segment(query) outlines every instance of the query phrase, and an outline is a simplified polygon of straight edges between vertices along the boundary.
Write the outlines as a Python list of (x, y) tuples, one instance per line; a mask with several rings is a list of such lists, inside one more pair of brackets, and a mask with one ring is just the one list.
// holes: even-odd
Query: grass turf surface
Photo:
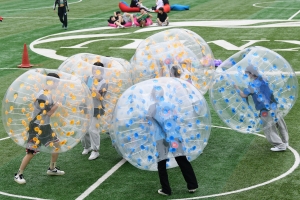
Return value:
[[(288, 170), (294, 164), (294, 156), (290, 151), (275, 153), (269, 151), (270, 145), (265, 139), (254, 135), (246, 135), (225, 129), (212, 128), (211, 136), (203, 154), (192, 163), (199, 183), (199, 188), (195, 194), (187, 194), (185, 183), (179, 168), (169, 169), (169, 178), (174, 194), (169, 198), (183, 198), (201, 196), (236, 190), (267, 181), (280, 175)], [(84, 33), (67, 33), (70, 31), (107, 26), (107, 19), (114, 11), (118, 10), (118, 1), (89, 0), (70, 5), (69, 22), (68, 31), (63, 30), (56, 14), (52, 9), (52, 1), (22, 0), (0, 0), (0, 16), (4, 16), (4, 21), (0, 25), (0, 77), (2, 81), (0, 88), (0, 98), (2, 99), (8, 87), (19, 75), (23, 73), (24, 69), (1, 70), (1, 68), (15, 68), (21, 61), (24, 42), (28, 45), (35, 40), (45, 36), (65, 32), (69, 35), (84, 34), (100, 34), (130, 33), (119, 37), (126, 39), (144, 39), (160, 30), (145, 32), (138, 32), (139, 28), (101, 30)], [(101, 141), (100, 158), (94, 161), (88, 161), (86, 156), (81, 155), (82, 148), (80, 144), (70, 151), (59, 156), (58, 165), (67, 173), (63, 177), (50, 177), (46, 175), (50, 154), (39, 153), (29, 165), (24, 174), (27, 181), (26, 185), (19, 185), (13, 181), (13, 174), (17, 171), (24, 154), (24, 149), (18, 146), (10, 139), (0, 141), (1, 152), (0, 157), (0, 191), (13, 194), (52, 199), (75, 199), (111, 168), (122, 159), (111, 146), (110, 139), (107, 135), (101, 135)], [(202, 20), (235, 20), (266, 19), (287, 20), (300, 9), (300, 1), (271, 1), (259, 5), (269, 8), (260, 8), (251, 6), (259, 2), (251, 0), (229, 1), (213, 0), (187, 0), (183, 2), (178, 0), (172, 0), (170, 4), (186, 4), (191, 6), (189, 11), (172, 11), (169, 15), (171, 22)], [(159, 189), (158, 173), (139, 170), (126, 163), (92, 192), (86, 199), (166, 199), (155, 192)], [(254, 44), (272, 49), (289, 48), (299, 47), (297, 45), (280, 42), (275, 40), (299, 40), (299, 27), (265, 28), (229, 28), (207, 27), (182, 27), (194, 31), (207, 41), (225, 40), (237, 46), (245, 45), (246, 40), (257, 40), (264, 39), (269, 41)], [(85, 45), (86, 49), (69, 49), (61, 48), (75, 45), (90, 40), (89, 38), (46, 43), (35, 46), (57, 50), (57, 54), (67, 57), (77, 53), (86, 52), (123, 58), (129, 60), (134, 53), (134, 49), (124, 50), (116, 48), (132, 42), (127, 40), (110, 40), (120, 38), (115, 36), (102, 41), (95, 42)], [(212, 198), (213, 199), (299, 199), (300, 195), (298, 190), (300, 174), (297, 168), (293, 173), (280, 180), (265, 186), (236, 194)], [(298, 134), (299, 100), (285, 118), (290, 133), (290, 146), (299, 152), (300, 148), (300, 139)], [(35, 53), (29, 49), (30, 62), (46, 68), (57, 68), (63, 61), (48, 58)], [(278, 51), (293, 67), (295, 71), (300, 71), (299, 62), (299, 50), (294, 51)], [(210, 42), (215, 58), (225, 59), (238, 51), (229, 51)], [(215, 112), (211, 110), (213, 125), (225, 126)], [(8, 137), (1, 123), (0, 124), (0, 138)], [(151, 7), (154, 1), (143, 1), (146, 6)], [(2, 195), (0, 199), (16, 199)], [(292, 20), (299, 20), (300, 15), (296, 15)], [(75, 3), (75, 0), (69, 0), (69, 3)]]

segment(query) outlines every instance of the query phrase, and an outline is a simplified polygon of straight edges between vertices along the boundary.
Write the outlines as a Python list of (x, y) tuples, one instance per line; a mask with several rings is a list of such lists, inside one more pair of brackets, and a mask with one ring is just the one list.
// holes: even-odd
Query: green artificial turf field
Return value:
[[(181, 199), (185, 198), (230, 199), (300, 199), (299, 187), (300, 183), (299, 158), (298, 151), (300, 151), (299, 120), (300, 104), (298, 100), (285, 119), (290, 135), (290, 149), (284, 152), (275, 153), (270, 151), (271, 146), (264, 137), (252, 134), (241, 134), (228, 128), (211, 108), (212, 121), (213, 125), (208, 143), (202, 155), (192, 162), (200, 186), (196, 193), (189, 194), (179, 168), (169, 169), (169, 178), (173, 192), (172, 196), (164, 197), (157, 194), (160, 185), (157, 173), (137, 169), (127, 162), (121, 164), (122, 159), (111, 145), (110, 136), (101, 133), (100, 157), (93, 161), (88, 161), (88, 156), (81, 155), (82, 148), (80, 144), (66, 153), (60, 154), (58, 164), (67, 174), (60, 177), (49, 177), (46, 173), (49, 163), (50, 154), (39, 153), (27, 167), (24, 173), (27, 182), (24, 186), (18, 184), (12, 179), (25, 153), (24, 149), (11, 141), (0, 122), (0, 199), (8, 200), (21, 198), (26, 199), (55, 199), (59, 200), (76, 199)], [(39, 65), (35, 67), (57, 69), (64, 59), (75, 54), (84, 52), (123, 58), (129, 61), (136, 49), (122, 47), (143, 39), (163, 30), (176, 27), (189, 29), (200, 35), (210, 46), (216, 59), (224, 60), (245, 47), (255, 45), (272, 49), (284, 57), (299, 75), (300, 41), (300, 1), (296, 0), (279, 1), (235, 0), (169, 0), (171, 5), (176, 4), (190, 5), (190, 11), (173, 11), (169, 13), (170, 27), (156, 27), (116, 29), (107, 27), (107, 19), (115, 11), (119, 10), (118, 5), (119, 1), (89, 0), (69, 0), (70, 6), (68, 31), (63, 29), (56, 13), (51, 9), (54, 1), (22, 0), (0, 0), (0, 14), (4, 19), (0, 24), (0, 78), (3, 82), (0, 86), (0, 98), (1, 100), (10, 84), (27, 69), (16, 68), (21, 63), (24, 42), (28, 48), (30, 63)], [(143, 4), (150, 7), (156, 4), (154, 0), (144, 0)], [(106, 173), (119, 163), (120, 167), (112, 173)], [(104, 175), (108, 178), (101, 182)], [(208, 103), (211, 107), (207, 94)]]

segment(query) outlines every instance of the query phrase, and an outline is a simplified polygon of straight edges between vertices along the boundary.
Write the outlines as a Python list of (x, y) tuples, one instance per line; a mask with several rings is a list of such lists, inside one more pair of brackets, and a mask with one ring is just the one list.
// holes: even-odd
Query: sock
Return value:
[(24, 170), (19, 169), (18, 173), (16, 174), (18, 175), (23, 174)]
[(52, 170), (56, 167), (56, 162), (52, 162), (51, 160), (49, 168)]

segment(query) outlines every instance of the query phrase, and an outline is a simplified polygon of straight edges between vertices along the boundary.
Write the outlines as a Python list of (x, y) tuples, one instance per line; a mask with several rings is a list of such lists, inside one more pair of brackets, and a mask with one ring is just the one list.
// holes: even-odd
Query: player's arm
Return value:
[(60, 102), (56, 102), (47, 113), (48, 116), (51, 116), (57, 109), (61, 104)]
[(57, 2), (57, 0), (54, 0), (53, 10), (57, 9), (56, 8)]
[(69, 11), (69, 5), (67, 1), (68, 0), (65, 1), (65, 6), (66, 6), (68, 13)]
[(241, 90), (240, 89), (237, 85), (234, 85), (234, 87), (237, 91), (240, 96), (244, 98), (248, 97), (248, 95), (247, 95)]

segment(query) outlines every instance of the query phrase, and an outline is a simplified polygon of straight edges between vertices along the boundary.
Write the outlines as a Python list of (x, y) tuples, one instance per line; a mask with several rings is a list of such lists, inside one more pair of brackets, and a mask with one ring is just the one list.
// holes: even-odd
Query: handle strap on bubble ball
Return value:
[(37, 116), (41, 114), (43, 111), (43, 109), (41, 109), (41, 111), (33, 118), (35, 119), (32, 119), (29, 123), (29, 124), (34, 123), (34, 122), (37, 118)]
[(43, 111), (42, 109), (35, 117), (34, 119), (30, 121), (30, 123), (34, 122), (37, 118), (37, 116), (41, 114)]

